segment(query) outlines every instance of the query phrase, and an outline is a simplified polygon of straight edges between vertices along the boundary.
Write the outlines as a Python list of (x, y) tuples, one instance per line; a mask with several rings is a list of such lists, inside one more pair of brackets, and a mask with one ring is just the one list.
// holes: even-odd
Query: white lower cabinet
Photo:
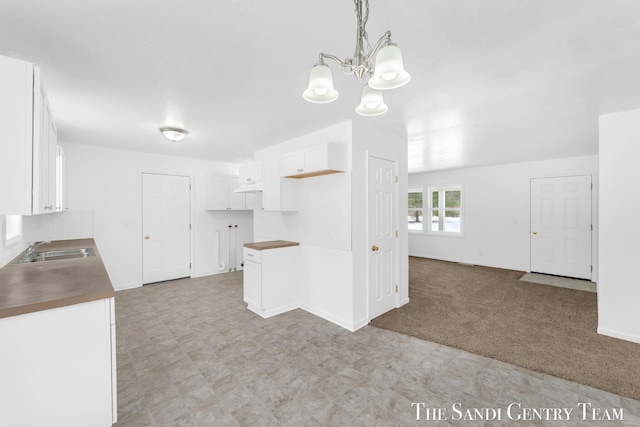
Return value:
[(260, 250), (252, 249), (245, 247), (243, 252), (244, 268), (244, 277), (243, 282), (244, 300), (247, 304), (248, 309), (265, 318), (271, 317), (284, 312), (297, 308), (299, 303), (298, 264), (299, 245), (286, 247)]
[(110, 426), (117, 421), (117, 407), (115, 373), (115, 332), (113, 298), (99, 300), (0, 319), (0, 337), (2, 344), (0, 355), (0, 400), (2, 407), (0, 414), (0, 425), (16, 427), (25, 426), (69, 427)]

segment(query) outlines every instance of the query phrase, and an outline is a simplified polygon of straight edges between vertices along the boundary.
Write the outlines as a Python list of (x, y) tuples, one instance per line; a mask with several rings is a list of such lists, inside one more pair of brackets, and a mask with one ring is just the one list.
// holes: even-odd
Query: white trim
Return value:
[(605, 328), (597, 327), (597, 333), (603, 335), (636, 343), (640, 343), (640, 336), (612, 330)]
[(300, 304), (299, 308), (300, 308), (312, 314), (321, 318), (344, 328), (352, 332), (360, 328), (368, 323), (368, 320), (362, 319), (357, 322), (351, 322), (336, 316), (323, 310), (310, 306), (306, 304)]
[(268, 318), (293, 310), (299, 308), (300, 306), (299, 302), (294, 303), (282, 306), (272, 309), (268, 310), (264, 310), (258, 309), (248, 304), (247, 309), (263, 318)]
[(138, 283), (130, 282), (131, 283), (126, 283), (118, 285), (113, 284), (113, 287), (115, 291), (119, 291), (133, 289), (142, 287), (142, 283)]
[[(423, 221), (421, 225), (421, 230), (412, 230), (408, 228), (408, 223), (404, 223), (407, 225), (408, 232), (412, 234), (425, 234), (424, 219), (424, 214), (425, 210), (424, 205), (424, 185), (419, 187), (412, 187), (407, 190), (407, 197), (411, 193), (415, 193), (422, 192), (422, 205), (419, 209), (420, 209), (422, 213)], [(411, 208), (407, 206), (407, 215), (409, 211), (417, 208)], [(398, 196), (399, 198), (399, 193)]]

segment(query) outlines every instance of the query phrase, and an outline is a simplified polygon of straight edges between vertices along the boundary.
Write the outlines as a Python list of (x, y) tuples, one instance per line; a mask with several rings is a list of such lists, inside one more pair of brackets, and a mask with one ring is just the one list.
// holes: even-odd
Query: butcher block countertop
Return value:
[(0, 318), (8, 317), (61, 307), (107, 298), (114, 297), (114, 290), (93, 239), (80, 239), (76, 240), (63, 240), (40, 246), (36, 251), (42, 251), (77, 248), (95, 248), (95, 257), (48, 261), (35, 263), (19, 264), (13, 264), (22, 254), (0, 269)]
[(245, 243), (244, 246), (245, 247), (256, 250), (264, 250), (281, 248), (295, 246), (299, 246), (299, 242), (295, 242), (280, 240), (270, 241), (250, 243)]

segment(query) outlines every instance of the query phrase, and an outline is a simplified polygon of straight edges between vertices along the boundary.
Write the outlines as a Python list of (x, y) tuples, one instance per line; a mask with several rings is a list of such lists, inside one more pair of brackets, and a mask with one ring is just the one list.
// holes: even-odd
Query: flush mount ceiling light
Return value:
[[(392, 89), (402, 86), (409, 82), (411, 75), (404, 70), (401, 52), (397, 45), (391, 41), (391, 32), (387, 31), (384, 35), (380, 37), (372, 48), (369, 43), (365, 27), (368, 20), (369, 10), (369, 0), (354, 0), (357, 20), (357, 39), (354, 57), (342, 60), (335, 56), (323, 53), (319, 53), (319, 62), (311, 69), (308, 88), (303, 94), (304, 99), (313, 103), (328, 103), (337, 99), (340, 94), (334, 89), (331, 71), (324, 59), (330, 59), (338, 63), (343, 69), (344, 75), (354, 75), (360, 82), (368, 74), (370, 78), (362, 93), (362, 99), (356, 110), (358, 114), (368, 116), (384, 114), (388, 108), (384, 103), (381, 91)], [(372, 60), (375, 55), (375, 64)]]
[(164, 137), (173, 142), (178, 142), (185, 138), (188, 133), (186, 130), (178, 128), (172, 127), (163, 127), (159, 129), (164, 136)]

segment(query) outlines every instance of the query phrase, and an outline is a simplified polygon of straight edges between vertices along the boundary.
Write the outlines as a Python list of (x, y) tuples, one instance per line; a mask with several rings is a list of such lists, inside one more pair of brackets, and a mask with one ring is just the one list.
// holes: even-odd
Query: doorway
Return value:
[(532, 272), (592, 280), (591, 254), (592, 250), (592, 175), (575, 176), (531, 179), (531, 263), (530, 267)]
[(368, 280), (369, 306), (369, 319), (372, 319), (392, 309), (397, 307), (398, 244), (397, 233), (398, 227), (397, 223), (398, 213), (396, 170), (397, 166), (395, 161), (369, 156), (368, 161)]
[(190, 178), (185, 176), (164, 175), (143, 173), (142, 198), (142, 229), (143, 233), (142, 244), (142, 284), (146, 284), (187, 277), (190, 275)]

